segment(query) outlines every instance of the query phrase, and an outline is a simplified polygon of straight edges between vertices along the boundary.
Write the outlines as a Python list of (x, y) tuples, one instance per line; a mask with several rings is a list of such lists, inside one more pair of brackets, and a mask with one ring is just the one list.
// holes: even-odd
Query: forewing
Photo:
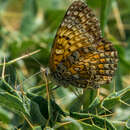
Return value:
[(100, 39), (101, 35), (101, 33), (98, 20), (96, 18), (91, 9), (89, 9), (87, 5), (81, 1), (74, 1), (68, 9), (60, 26), (57, 32), (53, 45), (51, 52), (50, 61), (50, 68), (53, 73), (56, 69), (58, 64), (64, 59), (80, 48), (87, 47), (91, 46), (95, 48), (96, 46), (97, 41)]

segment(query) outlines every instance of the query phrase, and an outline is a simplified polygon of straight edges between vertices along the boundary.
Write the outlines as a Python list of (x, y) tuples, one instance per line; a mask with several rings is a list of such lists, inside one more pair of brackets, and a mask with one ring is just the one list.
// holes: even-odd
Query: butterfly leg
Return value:
[(101, 96), (100, 95), (100, 85), (95, 85), (94, 88), (97, 89), (97, 97)]
[(98, 88), (97, 91), (97, 97), (101, 96), (100, 95), (100, 88)]

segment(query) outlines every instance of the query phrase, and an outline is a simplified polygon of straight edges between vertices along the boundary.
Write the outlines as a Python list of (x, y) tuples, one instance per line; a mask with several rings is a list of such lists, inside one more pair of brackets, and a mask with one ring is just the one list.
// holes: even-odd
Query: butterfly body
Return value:
[(92, 11), (86, 4), (80, 1), (74, 1), (67, 11), (61, 24), (57, 32), (53, 45), (51, 52), (50, 61), (50, 68), (52, 77), (56, 80), (58, 84), (62, 84), (64, 86), (72, 85), (76, 87), (85, 88), (89, 86), (93, 87), (108, 83), (111, 81), (115, 71), (117, 67), (118, 58), (117, 57), (117, 52), (113, 46), (111, 42), (108, 42), (102, 38), (99, 23)]

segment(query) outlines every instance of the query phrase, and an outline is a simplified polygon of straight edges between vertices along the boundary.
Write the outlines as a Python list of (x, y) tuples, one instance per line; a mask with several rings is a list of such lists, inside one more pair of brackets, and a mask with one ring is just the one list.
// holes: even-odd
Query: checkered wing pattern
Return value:
[(111, 42), (107, 42), (102, 38), (99, 23), (97, 19), (90, 8), (83, 2), (81, 1), (74, 1), (68, 9), (60, 26), (57, 32), (53, 45), (51, 52), (50, 61), (50, 68), (52, 77), (60, 84), (66, 86), (70, 84), (75, 86), (76, 87), (80, 87), (84, 88), (88, 86), (96, 87), (110, 82), (115, 71), (117, 67), (117, 52), (114, 48)]

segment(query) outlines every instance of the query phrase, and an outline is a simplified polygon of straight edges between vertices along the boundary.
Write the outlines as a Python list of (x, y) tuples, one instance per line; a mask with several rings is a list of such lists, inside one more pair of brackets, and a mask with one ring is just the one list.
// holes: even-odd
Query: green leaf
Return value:
[(34, 103), (36, 102), (31, 101), (30, 106), (30, 110), (31, 120), (34, 126), (35, 125), (44, 125), (44, 127), (47, 121), (42, 115), (40, 111), (40, 109), (38, 105), (39, 104)]
[[(66, 115), (63, 111), (54, 101), (50, 100), (51, 108), (50, 107), (51, 111), (50, 115), (49, 116), (48, 107), (48, 101), (41, 96), (37, 96), (29, 93), (27, 93), (27, 96), (34, 102), (38, 104), (40, 111), (43, 117), (47, 120), (49, 120), (49, 125), (52, 126), (54, 125), (56, 121), (60, 121), (61, 117), (61, 115), (65, 116)], [(49, 118), (50, 116), (51, 120)]]
[(13, 114), (10, 112), (6, 110), (5, 109), (5, 108), (0, 107), (0, 121), (5, 122), (3, 123), (8, 123), (9, 124), (10, 123), (12, 118), (13, 118)]
[(111, 8), (112, 0), (102, 0), (101, 10), (100, 13), (101, 11), (100, 19), (102, 34), (104, 37), (104, 29), (107, 23), (107, 18), (109, 15), (109, 13)]
[(120, 97), (118, 96), (119, 97), (108, 98), (110, 99), (107, 98), (102, 102), (101, 107), (102, 108), (106, 109), (106, 112), (108, 109), (108, 111), (112, 109), (113, 107), (114, 106), (118, 104), (119, 102), (120, 104)]
[(108, 122), (108, 120), (97, 115), (90, 114), (84, 113), (80, 113), (72, 112), (74, 113), (70, 113), (70, 115), (71, 117), (79, 120), (80, 118), (81, 121), (91, 125), (96, 125), (98, 127), (103, 128), (107, 128), (111, 130), (115, 130), (115, 128), (109, 120)]
[(107, 110), (111, 110), (116, 104), (123, 103), (124, 101), (124, 105), (130, 98), (130, 93), (129, 95), (130, 91), (130, 87), (128, 87), (120, 91), (116, 92), (114, 92), (104, 99), (101, 104), (101, 108), (103, 108)]
[(32, 129), (34, 130), (44, 130), (39, 126), (37, 126)]
[(86, 108), (87, 110), (89, 106), (96, 96), (96, 91), (95, 91), (92, 89), (87, 89), (82, 93), (84, 94), (81, 94), (70, 103), (69, 107), (69, 111), (73, 112), (77, 112), (81, 111), (81, 107), (83, 104), (83, 109), (85, 112)]
[(0, 92), (0, 104), (5, 107), (6, 107), (11, 110), (15, 112), (16, 112), (21, 115), (22, 111), (24, 114), (25, 112), (22, 101), (17, 97), (7, 92)]
[(102, 0), (97, 0), (99, 1), (95, 0), (86, 0), (86, 2), (90, 7), (97, 8), (97, 7), (100, 8)]
[(66, 128), (64, 129), (74, 130), (72, 129), (77, 130), (81, 130), (82, 128), (82, 126), (79, 121), (75, 120), (74, 118), (66, 117), (62, 122), (66, 123), (67, 121), (67, 124), (63, 127), (65, 128), (60, 127), (63, 125), (60, 126), (60, 123), (58, 127), (59, 129), (63, 129)]
[[(16, 68), (15, 70), (14, 66), (10, 65), (6, 66), (5, 65), (5, 70), (4, 75), (5, 75), (4, 79), (10, 86), (14, 87), (16, 84), (16, 79), (17, 81), (16, 74)], [(0, 75), (2, 75), (3, 67), (4, 66), (0, 67)], [(5, 84), (7, 83), (2, 83)], [(6, 60), (6, 62), (7, 62), (7, 61)], [(3, 82), (4, 82), (4, 81), (3, 80)]]
[(51, 32), (56, 30), (59, 26), (62, 20), (65, 13), (65, 11), (63, 10), (47, 10), (47, 12), (45, 14), (46, 24), (48, 25), (49, 24), (51, 31)]
[[(121, 79), (122, 75), (120, 71), (120, 70), (119, 66), (116, 72), (115, 79), (115, 84), (116, 86), (115, 91), (118, 91), (123, 89), (122, 81), (122, 77)], [(113, 85), (114, 87), (114, 84)]]
[(0, 82), (0, 88), (4, 90), (5, 91), (9, 92), (9, 93), (14, 95), (17, 96), (18, 96), (18, 95), (14, 89), (13, 90), (12, 86), (9, 85), (5, 80), (1, 79)]
[(97, 89), (93, 90), (95, 89), (86, 89), (83, 94), (82, 100), (83, 102), (83, 106), (84, 108), (82, 109), (88, 109), (90, 104), (91, 104), (96, 97), (97, 95)]
[(89, 106), (86, 110), (84, 108), (84, 112), (87, 112), (95, 114), (96, 113), (99, 108), (100, 110), (99, 106), (100, 108), (100, 102), (101, 104), (99, 97), (96, 97)]
[(88, 124), (83, 122), (80, 122), (83, 128), (83, 130), (105, 130), (101, 128), (93, 124), (93, 125)]
[(39, 126), (39, 125), (43, 127), (44, 129), (45, 125), (46, 127), (47, 121), (42, 114), (40, 110), (39, 105), (35, 102), (31, 100), (24, 95), (23, 98), (23, 105), (25, 112), (23, 113), (22, 114), (25, 119), (24, 123), (18, 127), (22, 129), (20, 130), (28, 129), (26, 130), (30, 130), (32, 127), (33, 126)]
[(126, 125), (129, 130), (130, 128), (130, 120), (129, 118)]
[(37, 11), (37, 7), (36, 2), (35, 0), (27, 0), (26, 2), (25, 0), (24, 9), (24, 13), (23, 11), (24, 16), (22, 20), (21, 27), (21, 33), (26, 34), (24, 35), (29, 35), (35, 30), (37, 26), (36, 27), (35, 19)]

